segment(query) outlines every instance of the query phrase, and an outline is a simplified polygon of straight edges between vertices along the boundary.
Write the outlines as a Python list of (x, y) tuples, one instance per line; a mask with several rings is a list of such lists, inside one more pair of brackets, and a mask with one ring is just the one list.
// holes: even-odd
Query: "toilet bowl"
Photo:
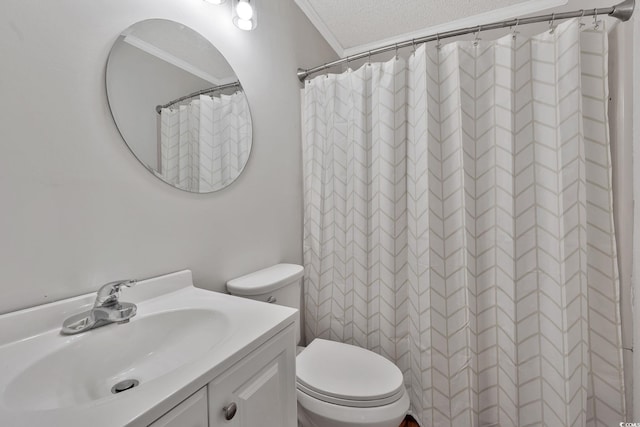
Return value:
[(356, 346), (316, 338), (296, 359), (297, 380), (298, 418), (302, 427), (365, 427), (398, 427), (407, 412), (409, 405), (408, 395), (404, 386), (402, 373), (393, 363), (373, 352)]
[[(304, 349), (299, 348), (296, 363), (298, 420), (300, 427), (398, 427), (407, 413), (409, 406), (408, 394), (404, 386), (402, 373), (395, 364), (370, 350), (347, 344), (316, 338)], [(303, 270), (302, 266), (291, 264), (279, 264), (227, 282), (227, 289), (231, 294), (271, 303), (276, 303), (300, 309), (300, 293)], [(300, 322), (298, 321), (298, 339), (300, 343)]]
[(398, 401), (392, 404), (380, 407), (366, 408), (360, 408), (344, 407), (339, 405), (335, 405), (312, 398), (298, 390), (297, 392), (298, 406), (298, 419), (300, 427), (396, 427), (400, 426), (409, 407), (409, 399), (406, 390)]

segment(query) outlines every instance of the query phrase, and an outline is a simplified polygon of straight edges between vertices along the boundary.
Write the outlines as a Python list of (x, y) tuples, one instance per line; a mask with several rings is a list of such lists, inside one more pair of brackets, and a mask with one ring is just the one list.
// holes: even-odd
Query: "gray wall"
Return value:
[(633, 134), (632, 99), (631, 95), (633, 84), (632, 72), (633, 44), (633, 23), (629, 22), (617, 26), (609, 35), (609, 66), (610, 100), (609, 107), (612, 165), (613, 202), (614, 222), (616, 233), (620, 287), (623, 353), (625, 374), (625, 387), (627, 402), (627, 419), (632, 420), (633, 406), (633, 355), (632, 350), (633, 344), (632, 283), (633, 232), (629, 232), (633, 229)]
[(107, 88), (110, 108), (120, 131), (131, 149), (143, 163), (158, 170), (159, 121), (161, 116), (155, 110), (157, 105), (163, 105), (182, 96), (212, 87), (213, 83), (208, 82), (155, 56), (149, 54), (124, 42), (118, 42), (111, 51), (109, 56), (108, 79)]
[[(295, 75), (296, 67), (314, 65), (335, 58), (333, 52), (291, 0), (263, 0), (258, 2), (259, 26), (254, 32), (242, 32), (231, 25), (229, 3), (217, 7), (200, 0), (57, 0), (3, 0), (0, 5), (0, 201), (0, 313), (92, 291), (106, 281), (122, 278), (144, 278), (186, 268), (192, 269), (197, 286), (223, 291), (225, 280), (279, 262), (301, 262), (302, 193), (300, 141), (299, 83)], [(255, 144), (244, 174), (227, 189), (208, 195), (191, 194), (171, 188), (146, 171), (125, 147), (109, 113), (103, 76), (109, 50), (121, 31), (137, 21), (151, 18), (171, 19), (186, 24), (210, 40), (224, 54), (242, 82), (252, 111)]]
[[(637, 166), (633, 170), (633, 179), (634, 205), (632, 225), (633, 233), (632, 289), (633, 303), (633, 325), (640, 325), (640, 268), (640, 209), (635, 201), (640, 200), (640, 14), (637, 7), (632, 20), (633, 28), (628, 58), (631, 68), (630, 86), (626, 95), (631, 98), (631, 106), (629, 114), (632, 118), (633, 164)], [(633, 417), (627, 417), (635, 421), (640, 420), (640, 345), (640, 327), (633, 326), (633, 344), (636, 349), (633, 353), (633, 367), (634, 371), (633, 390)], [(624, 232), (631, 233), (629, 228)]]

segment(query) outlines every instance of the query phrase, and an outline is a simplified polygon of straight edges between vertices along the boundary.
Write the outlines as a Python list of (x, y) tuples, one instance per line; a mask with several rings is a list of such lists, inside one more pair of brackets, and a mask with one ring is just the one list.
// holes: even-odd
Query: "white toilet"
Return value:
[[(305, 348), (300, 347), (296, 362), (298, 415), (299, 424), (304, 427), (399, 427), (409, 407), (409, 398), (403, 383), (402, 373), (396, 365), (383, 357), (366, 349), (342, 343), (320, 339), (316, 339)], [(301, 281), (303, 274), (303, 266), (291, 264), (280, 264), (231, 280), (227, 284), (227, 289), (232, 295), (299, 308), (301, 304)], [(297, 339), (300, 343), (300, 321), (298, 321)]]

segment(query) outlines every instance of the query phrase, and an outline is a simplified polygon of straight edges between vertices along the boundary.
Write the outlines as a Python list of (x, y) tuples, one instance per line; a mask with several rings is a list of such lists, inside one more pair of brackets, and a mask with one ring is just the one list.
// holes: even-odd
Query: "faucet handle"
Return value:
[(130, 287), (134, 286), (138, 282), (135, 280), (120, 280), (116, 281), (110, 282), (104, 285), (97, 291), (97, 296), (93, 307), (102, 307), (112, 305), (118, 302), (119, 297), (120, 293), (122, 287)]

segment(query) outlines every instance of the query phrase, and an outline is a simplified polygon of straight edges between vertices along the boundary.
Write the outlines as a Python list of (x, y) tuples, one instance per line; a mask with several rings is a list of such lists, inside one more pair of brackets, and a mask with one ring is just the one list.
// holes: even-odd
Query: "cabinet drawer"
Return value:
[(204, 387), (179, 404), (149, 426), (150, 427), (208, 427), (208, 413), (207, 388)]

